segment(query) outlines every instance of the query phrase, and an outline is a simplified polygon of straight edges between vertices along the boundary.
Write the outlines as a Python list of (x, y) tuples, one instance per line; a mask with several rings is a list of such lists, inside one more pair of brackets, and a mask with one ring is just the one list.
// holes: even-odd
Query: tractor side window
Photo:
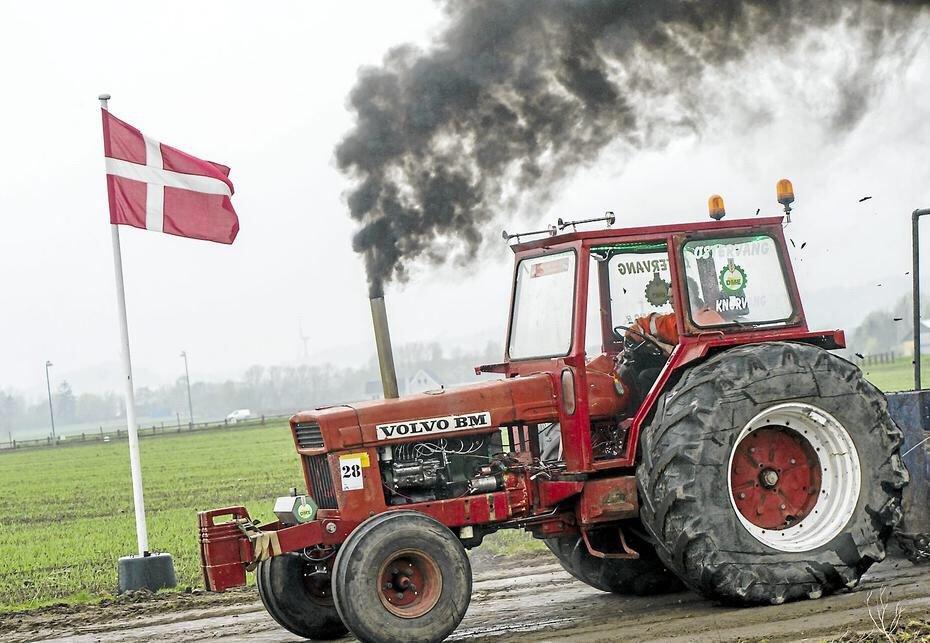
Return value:
[(568, 354), (571, 349), (576, 257), (574, 250), (520, 261), (517, 267), (515, 289), (508, 354), (511, 359), (563, 356)]
[(638, 318), (652, 313), (665, 314), (673, 311), (670, 298), (671, 276), (666, 243), (662, 242), (612, 244), (592, 247), (591, 251), (592, 263), (606, 264), (610, 302), (610, 317), (613, 326), (632, 326)]
[(586, 354), (590, 357), (604, 352), (602, 326), (600, 277), (599, 264), (592, 260), (589, 264), (589, 275), (586, 320), (585, 348)]
[(784, 322), (792, 316), (793, 309), (778, 249), (774, 239), (765, 235), (732, 238), (692, 240), (684, 244), (683, 253), (690, 312), (695, 325), (703, 327), (740, 323), (757, 324)]

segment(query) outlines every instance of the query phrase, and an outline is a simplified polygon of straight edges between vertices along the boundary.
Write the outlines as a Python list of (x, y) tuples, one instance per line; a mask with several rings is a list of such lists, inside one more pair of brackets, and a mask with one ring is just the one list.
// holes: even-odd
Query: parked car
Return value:
[(240, 410), (235, 410), (226, 416), (226, 421), (229, 423), (235, 423), (247, 420), (253, 417), (252, 412), (248, 409), (238, 409)]

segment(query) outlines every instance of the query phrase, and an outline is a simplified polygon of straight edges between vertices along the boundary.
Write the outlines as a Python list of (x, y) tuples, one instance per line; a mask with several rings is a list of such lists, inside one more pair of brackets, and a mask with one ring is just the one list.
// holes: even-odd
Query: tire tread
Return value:
[[(657, 554), (691, 588), (729, 603), (776, 603), (824, 594), (854, 585), (872, 563), (884, 557), (884, 544), (901, 515), (900, 492), (907, 478), (899, 452), (902, 436), (888, 414), (884, 397), (853, 364), (814, 346), (784, 342), (740, 346), (726, 350), (687, 370), (675, 385), (661, 397), (651, 421), (641, 434), (642, 460), (637, 472), (643, 524), (657, 543)], [(719, 485), (715, 494), (704, 478), (720, 471), (719, 454), (745, 423), (759, 408), (798, 399), (838, 406), (861, 407), (872, 428), (864, 433), (871, 447), (863, 470), (873, 473), (876, 488), (863, 492), (875, 496), (854, 517), (848, 529), (826, 546), (803, 554), (791, 554), (769, 549), (745, 533), (741, 539), (719, 526), (732, 513), (726, 484)]]

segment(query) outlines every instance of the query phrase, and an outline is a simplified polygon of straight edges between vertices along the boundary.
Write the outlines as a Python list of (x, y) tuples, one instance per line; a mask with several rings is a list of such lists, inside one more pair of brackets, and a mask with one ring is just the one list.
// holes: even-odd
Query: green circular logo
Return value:
[(739, 265), (733, 264), (729, 264), (722, 269), (719, 278), (720, 284), (724, 291), (731, 294), (738, 293), (744, 289), (748, 281), (745, 271)]
[(658, 273), (654, 273), (653, 279), (646, 285), (645, 292), (645, 297), (647, 302), (656, 307), (660, 307), (669, 302), (670, 283), (662, 279)]
[(313, 518), (313, 509), (312, 505), (302, 503), (297, 506), (296, 511), (297, 516), (299, 520), (303, 521), (307, 521)]

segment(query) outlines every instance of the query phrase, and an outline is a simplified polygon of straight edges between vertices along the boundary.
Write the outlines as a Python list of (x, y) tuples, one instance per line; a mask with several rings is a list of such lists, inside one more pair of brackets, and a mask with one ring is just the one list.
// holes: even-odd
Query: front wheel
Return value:
[(327, 563), (319, 564), (309, 562), (300, 554), (288, 553), (260, 562), (256, 570), (256, 582), (262, 603), (273, 619), (286, 629), (296, 635), (313, 640), (328, 640), (342, 638), (348, 631), (336, 611), (332, 597), (330, 576)]
[(392, 643), (441, 641), (454, 631), (465, 614), (471, 598), (472, 576), (468, 557), (458, 538), (446, 527), (429, 516), (411, 511), (392, 511), (371, 518), (357, 527), (340, 548), (335, 562), (333, 588), (336, 608), (343, 620), (360, 640), (367, 642)]
[(853, 364), (810, 345), (772, 342), (729, 349), (686, 371), (677, 384), (664, 394), (642, 436), (642, 461), (637, 472), (642, 505), (641, 519), (656, 541), (659, 558), (692, 588), (708, 596), (732, 603), (776, 603), (803, 598), (813, 598), (856, 584), (869, 566), (885, 557), (885, 543), (901, 516), (901, 490), (908, 478), (899, 452), (902, 436), (888, 414), (884, 396), (867, 381)]

